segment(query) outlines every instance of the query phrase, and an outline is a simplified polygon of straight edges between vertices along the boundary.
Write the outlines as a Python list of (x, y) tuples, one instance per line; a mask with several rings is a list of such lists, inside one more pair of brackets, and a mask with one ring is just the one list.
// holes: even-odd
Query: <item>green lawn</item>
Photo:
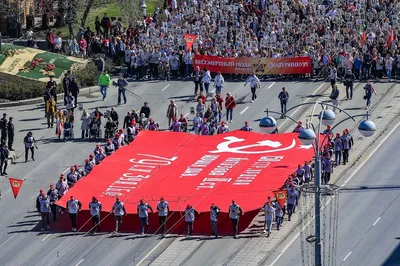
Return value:
[[(108, 4), (103, 4), (95, 3), (89, 13), (87, 18), (85, 27), (89, 26), (94, 32), (95, 26), (95, 19), (97, 15), (101, 19), (104, 13), (107, 13), (109, 17), (121, 17), (120, 9), (115, 0), (111, 0)], [(162, 9), (164, 1), (162, 0), (146, 0), (147, 10), (147, 15), (154, 15), (154, 10), (158, 7)], [(74, 29), (74, 34), (77, 33), (79, 28), (81, 19), (83, 15), (84, 9), (84, 5), (82, 5), (78, 12), (78, 16), (77, 17), (78, 23), (75, 24)], [(67, 38), (69, 35), (68, 25), (60, 28), (54, 28), (55, 32), (61, 31), (63, 38)], [(125, 21), (122, 19), (124, 26), (127, 26)]]

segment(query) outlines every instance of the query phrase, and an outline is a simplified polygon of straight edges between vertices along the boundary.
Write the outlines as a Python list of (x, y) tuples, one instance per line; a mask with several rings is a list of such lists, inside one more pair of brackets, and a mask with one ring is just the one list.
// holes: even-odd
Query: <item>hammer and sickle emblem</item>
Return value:
[[(286, 147), (280, 148), (282, 145), (280, 142), (267, 140), (257, 142), (256, 144), (247, 145), (235, 147), (229, 147), (231, 144), (245, 141), (245, 139), (241, 139), (236, 137), (230, 136), (226, 137), (223, 138), (227, 141), (225, 141), (217, 145), (217, 150), (211, 151), (209, 152), (212, 153), (221, 153), (226, 152), (244, 154), (257, 154), (270, 153), (288, 150), (293, 148), (296, 144), (296, 142), (293, 138), (291, 145)], [(266, 147), (275, 148), (271, 150), (256, 151), (252, 150), (250, 150), (246, 151), (246, 149), (256, 148), (254, 147)]]
[(14, 181), (13, 184), (14, 187), (19, 187), (19, 183)]

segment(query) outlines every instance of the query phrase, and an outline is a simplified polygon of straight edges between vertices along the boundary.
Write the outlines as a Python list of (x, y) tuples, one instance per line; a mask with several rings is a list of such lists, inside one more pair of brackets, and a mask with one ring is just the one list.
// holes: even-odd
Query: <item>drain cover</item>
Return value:
[(376, 119), (382, 119), (383, 117), (384, 116), (380, 116), (376, 117)]
[(386, 108), (392, 108), (394, 106), (386, 106)]

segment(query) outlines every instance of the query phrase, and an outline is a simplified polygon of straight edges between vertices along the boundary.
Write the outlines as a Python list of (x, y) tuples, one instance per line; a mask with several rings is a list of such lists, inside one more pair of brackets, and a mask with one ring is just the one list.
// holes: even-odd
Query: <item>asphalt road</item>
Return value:
[[(381, 265), (385, 266), (400, 265), (400, 212), (398, 208), (400, 201), (400, 181), (398, 177), (400, 172), (400, 167), (398, 163), (400, 152), (398, 144), (400, 140), (400, 129), (397, 129), (345, 186), (340, 194), (339, 211), (339, 219), (336, 265), (352, 265), (374, 266)], [(298, 237), (274, 265), (284, 266), (295, 265), (302, 265), (300, 240)]]
[[(16, 132), (15, 146), (18, 157), (16, 165), (10, 166), (7, 172), (9, 176), (26, 180), (17, 199), (13, 199), (8, 180), (3, 176), (0, 180), (0, 188), (3, 196), (0, 202), (0, 235), (0, 265), (77, 265), (131, 265), (140, 260), (160, 242), (156, 237), (141, 238), (135, 235), (121, 235), (117, 237), (110, 237), (107, 233), (88, 237), (79, 234), (73, 235), (69, 233), (61, 234), (41, 234), (38, 230), (40, 217), (36, 215), (34, 206), (36, 197), (40, 188), (48, 189), (49, 184), (56, 182), (60, 174), (76, 163), (82, 164), (84, 160), (93, 150), (95, 145), (91, 142), (76, 140), (66, 143), (57, 141), (53, 129), (48, 129), (44, 118), (43, 105), (35, 105), (5, 108), (0, 111), (5, 112), (14, 117)], [(86, 97), (80, 97), (79, 101), (84, 104), (84, 108), (91, 110), (98, 106), (102, 112), (114, 106), (120, 116), (121, 123), (125, 113), (135, 107), (138, 111), (146, 100), (152, 111), (152, 117), (165, 129), (167, 125), (165, 114), (169, 99), (176, 99), (178, 106), (179, 112), (185, 114), (190, 113), (190, 107), (195, 106), (195, 102), (188, 102), (193, 92), (193, 82), (172, 81), (168, 82), (149, 81), (139, 83), (131, 82), (128, 89), (140, 97), (135, 97), (128, 92), (128, 104), (116, 107), (116, 89), (111, 87), (107, 101), (103, 102), (98, 92)], [(279, 103), (277, 96), (284, 85), (291, 96), (289, 106), (297, 104), (305, 100), (317, 89), (328, 84), (308, 82), (271, 82), (262, 83), (262, 88), (258, 93), (259, 99), (254, 103), (250, 103), (250, 87), (244, 87), (242, 82), (226, 84), (223, 94), (229, 91), (239, 100), (238, 105), (234, 112), (233, 124), (228, 124), (231, 130), (240, 128), (246, 119), (255, 130), (259, 130), (257, 120), (265, 116), (264, 110), (267, 106), (272, 109), (279, 110)], [(36, 161), (30, 161), (24, 164), (22, 139), (28, 131), (32, 131), (38, 142), (38, 149), (35, 156)], [(161, 249), (169, 245), (174, 239), (165, 240), (156, 247)], [(75, 136), (80, 137), (80, 122), (75, 122)], [(76, 110), (76, 120), (80, 118), (80, 113)]]

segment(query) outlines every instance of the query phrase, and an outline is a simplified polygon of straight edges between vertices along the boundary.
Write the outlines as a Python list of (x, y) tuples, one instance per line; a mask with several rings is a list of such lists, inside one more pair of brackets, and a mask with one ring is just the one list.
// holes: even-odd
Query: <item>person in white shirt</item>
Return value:
[(127, 71), (129, 75), (130, 74), (132, 73), (131, 64), (131, 60), (132, 50), (131, 50), (129, 45), (127, 45), (125, 50), (124, 53), (124, 62), (128, 69)]
[(196, 215), (200, 214), (192, 207), (189, 203), (185, 209), (185, 214), (186, 232), (186, 236), (191, 236), (193, 233), (193, 224), (195, 220)]
[(394, 60), (389, 54), (387, 54), (385, 59), (384, 62), (385, 60), (385, 65), (386, 73), (389, 83), (391, 80), (392, 67)]
[(246, 86), (248, 82), (249, 83), (250, 83), (251, 92), (252, 94), (252, 98), (251, 103), (253, 103), (257, 98), (256, 91), (261, 85), (260, 81), (254, 72), (245, 82), (244, 86)]
[(234, 238), (237, 238), (238, 230), (239, 217), (244, 214), (240, 206), (236, 204), (236, 200), (232, 200), (232, 204), (229, 207), (229, 213), (228, 213), (231, 220), (234, 233)]
[(157, 209), (159, 216), (159, 223), (162, 230), (161, 234), (162, 233), (163, 234), (167, 232), (166, 223), (167, 218), (169, 210), (169, 205), (167, 201), (165, 201), (164, 197), (161, 197), (160, 201), (157, 205)]
[(265, 225), (264, 232), (267, 233), (267, 237), (269, 237), (270, 236), (271, 228), (272, 223), (275, 212), (275, 208), (271, 206), (269, 201), (268, 201), (264, 204), (263, 209), (265, 213)]
[(185, 77), (188, 78), (189, 78), (193, 71), (193, 56), (191, 52), (189, 51), (185, 53), (184, 58), (186, 68), (185, 71)]
[(217, 207), (213, 202), (210, 207), (210, 217), (212, 228), (212, 234), (216, 237), (214, 238), (218, 238), (217, 224), (219, 215), (220, 213), (220, 209), (221, 208)]
[(96, 197), (94, 197), (93, 195), (92, 200), (89, 204), (90, 214), (91, 214), (91, 218), (93, 225), (93, 226), (90, 231), (91, 234), (94, 234), (96, 228), (98, 233), (99, 231), (100, 233), (100, 211), (102, 210), (102, 206), (101, 202), (98, 201)]
[(124, 203), (120, 201), (119, 197), (116, 197), (116, 201), (114, 204), (111, 212), (114, 213), (115, 221), (115, 233), (117, 233), (121, 232), (122, 218), (125, 215), (127, 215), (124, 205)]
[(218, 72), (217, 76), (215, 77), (214, 84), (216, 90), (216, 94), (222, 94), (222, 90), (224, 86), (224, 79), (221, 73), (222, 72)]
[(202, 78), (202, 83), (204, 84), (204, 88), (206, 92), (206, 97), (208, 96), (209, 92), (209, 86), (211, 82), (212, 78), (211, 77), (210, 71), (205, 67), (203, 70), (204, 74)]

